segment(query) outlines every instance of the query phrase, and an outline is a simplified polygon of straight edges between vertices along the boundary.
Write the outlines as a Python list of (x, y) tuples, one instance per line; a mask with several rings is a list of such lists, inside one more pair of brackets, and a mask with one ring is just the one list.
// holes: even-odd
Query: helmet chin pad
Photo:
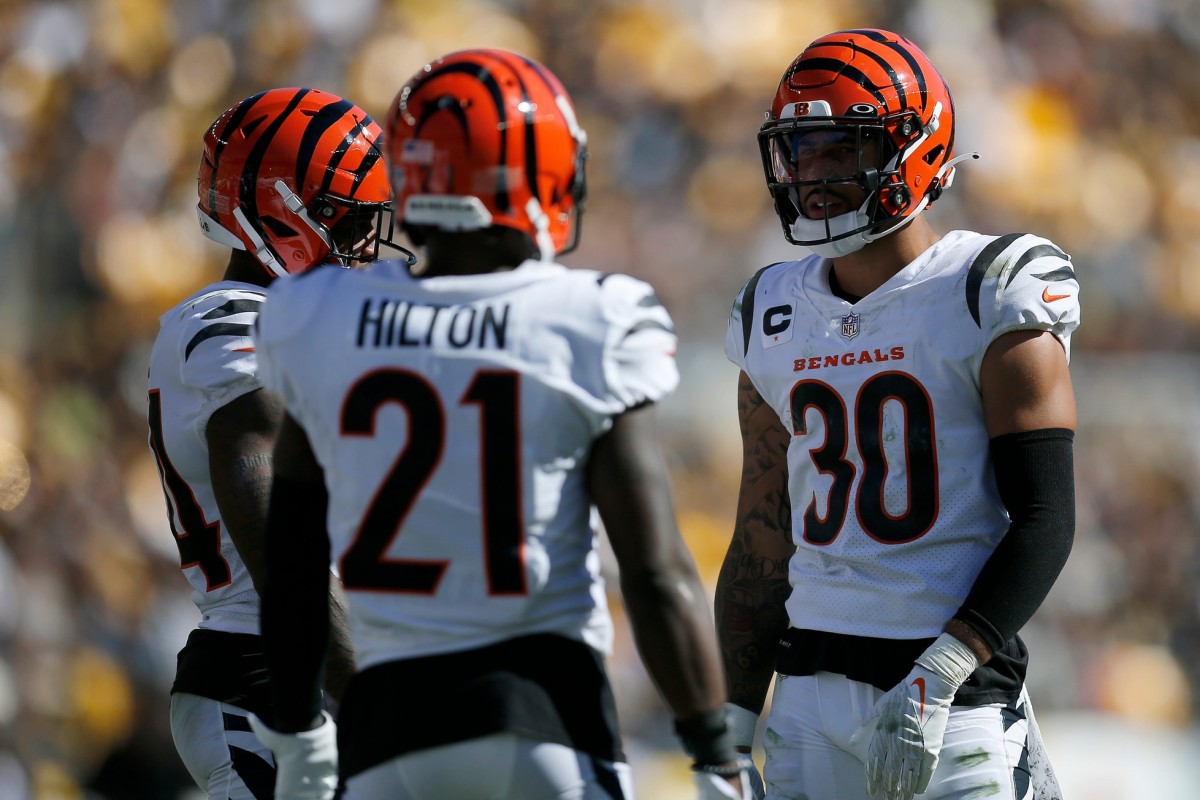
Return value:
[[(870, 208), (873, 200), (869, 197), (859, 209), (832, 217), (816, 220), (798, 216), (788, 227), (788, 239), (794, 244), (808, 247), (814, 253), (824, 258), (833, 259), (859, 251), (866, 245), (903, 229), (913, 222), (927, 207), (930, 201), (925, 195), (907, 216), (886, 220), (872, 228)], [(978, 156), (972, 153), (960, 157), (956, 160)]]
[(865, 229), (869, 225), (870, 221), (865, 205), (859, 209), (839, 215), (819, 220), (798, 216), (790, 227), (790, 239), (796, 244), (808, 247), (815, 253), (825, 258), (836, 258), (858, 251), (869, 242)]

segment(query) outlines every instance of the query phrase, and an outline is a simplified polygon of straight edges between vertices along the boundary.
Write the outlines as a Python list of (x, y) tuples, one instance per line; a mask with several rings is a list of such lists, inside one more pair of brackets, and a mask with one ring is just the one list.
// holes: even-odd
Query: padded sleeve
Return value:
[(253, 326), (263, 303), (262, 294), (235, 291), (215, 294), (201, 299), (189, 309), (189, 316), (184, 322), (180, 339), (180, 380), (184, 385), (196, 390), (204, 398), (197, 417), (198, 434), (203, 435), (209, 418), (216, 410), (261, 386), (257, 373), (257, 357), (251, 334)]
[(1001, 435), (990, 441), (998, 490), (1011, 519), (1011, 526), (978, 575), (972, 589), (955, 616), (973, 627), (996, 652), (1029, 621), (1043, 602), (1069, 557), (1075, 533), (1075, 505), (1072, 430), (1053, 428)]
[(680, 380), (676, 360), (677, 339), (673, 321), (649, 284), (629, 276), (613, 274), (606, 276), (600, 284), (601, 310), (607, 326), (604, 360), (604, 371), (608, 392), (622, 410), (628, 410), (645, 404), (659, 401), (675, 390)]
[(253, 331), (253, 338), (258, 357), (258, 377), (264, 387), (282, 396), (290, 411), (296, 408), (297, 395), (289, 378), (288, 359), (298, 359), (308, 354), (295, 352), (297, 339), (296, 334), (306, 328), (319, 307), (321, 298), (325, 292), (333, 291), (328, 284), (337, 275), (335, 270), (314, 269), (297, 276), (279, 278), (272, 283)]
[[(1071, 335), (1080, 323), (1079, 284), (1070, 257), (1050, 241), (1030, 234), (1013, 234), (995, 239), (978, 257), (972, 267), (972, 274), (979, 282), (978, 323), (986, 335), (987, 345), (1005, 333), (1020, 330), (1044, 330), (1053, 333), (1062, 344), (1069, 360)], [(981, 351), (977, 368), (983, 363)]]
[(744, 284), (737, 294), (732, 305), (726, 331), (725, 342), (725, 353), (727, 358), (738, 367), (744, 369), (745, 351), (745, 336), (743, 328), (743, 308), (745, 295), (750, 282)]

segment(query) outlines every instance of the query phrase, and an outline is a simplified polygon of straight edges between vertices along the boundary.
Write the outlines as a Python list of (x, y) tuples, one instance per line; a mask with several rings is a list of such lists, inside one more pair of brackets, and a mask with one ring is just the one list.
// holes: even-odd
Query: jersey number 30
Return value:
[[(345, 588), (433, 594), (449, 562), (390, 558), (385, 555), (416, 499), (441, 460), (445, 443), (445, 415), (439, 394), (423, 377), (409, 371), (390, 369), (367, 374), (351, 388), (342, 406), (341, 433), (345, 436), (375, 436), (375, 413), (388, 402), (402, 405), (408, 417), (408, 439), (376, 493), (363, 518), (354, 541), (341, 560), (341, 575)], [(524, 529), (520, 499), (518, 376), (513, 372), (478, 371), (459, 403), (478, 405), (481, 413), (480, 472), (482, 483), (482, 514), (484, 565), (490, 595), (521, 595), (526, 591), (521, 552)]]
[[(878, 541), (895, 545), (921, 537), (931, 528), (938, 514), (938, 484), (933, 413), (930, 399), (921, 385), (911, 376), (901, 372), (886, 372), (871, 377), (859, 390), (852, 419), (841, 396), (827, 384), (814, 380), (799, 381), (791, 390), (791, 407), (794, 435), (808, 435), (805, 413), (810, 407), (823, 415), (826, 439), (809, 453), (815, 466), (822, 473), (832, 477), (826, 514), (820, 517), (815, 496), (804, 514), (804, 538), (815, 544), (828, 544), (838, 536), (848, 512), (856, 468), (847, 458), (849, 426), (853, 424), (864, 470), (856, 494), (855, 509), (863, 530)], [(891, 514), (884, 504), (885, 485), (889, 469), (884, 447), (884, 405), (892, 400), (903, 410), (903, 443), (907, 482), (907, 506), (900, 514)]]

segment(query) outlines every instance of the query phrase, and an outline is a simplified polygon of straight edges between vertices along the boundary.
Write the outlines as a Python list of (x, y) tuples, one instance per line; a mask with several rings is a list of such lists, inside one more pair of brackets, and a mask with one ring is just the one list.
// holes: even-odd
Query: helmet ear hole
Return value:
[(923, 156), (923, 160), (929, 165), (931, 166), (940, 159), (945, 148), (939, 144)]
[(262, 224), (274, 238), (293, 238), (299, 235), (297, 231), (293, 228), (277, 218), (269, 215), (262, 215), (258, 218)]
[(315, 218), (324, 222), (332, 220), (335, 215), (337, 210), (334, 204), (326, 196), (318, 196), (311, 201), (310, 206), (310, 214)]

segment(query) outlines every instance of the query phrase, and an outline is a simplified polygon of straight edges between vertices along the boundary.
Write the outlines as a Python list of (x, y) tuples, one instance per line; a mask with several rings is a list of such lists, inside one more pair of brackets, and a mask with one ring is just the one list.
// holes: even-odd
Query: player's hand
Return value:
[(250, 725), (256, 736), (274, 753), (276, 766), (275, 800), (331, 800), (337, 787), (338, 769), (338, 756), (336, 744), (336, 725), (328, 713), (322, 711), (322, 721), (315, 729), (296, 733), (281, 733), (270, 728), (254, 714), (249, 715)]
[(851, 737), (851, 747), (869, 740), (866, 757), (866, 788), (869, 795), (887, 800), (909, 800), (926, 789), (937, 765), (951, 705), (956, 692), (978, 665), (978, 660), (966, 645), (948, 634), (944, 634), (920, 656), (907, 677), (880, 698), (875, 707), (873, 717)]
[(755, 796), (752, 792), (751, 772), (758, 773), (751, 760), (747, 758), (738, 760), (739, 772), (733, 776), (723, 776), (701, 770), (695, 771), (695, 781), (698, 791), (698, 800), (761, 800), (761, 796)]
[(852, 747), (870, 735), (866, 765), (866, 787), (869, 795), (887, 800), (909, 800), (916, 794), (925, 790), (937, 765), (951, 702), (957, 687), (928, 670), (918, 666), (899, 684), (881, 697), (875, 708), (875, 718), (854, 734), (851, 740)]
[(751, 800), (765, 800), (765, 789), (762, 777), (755, 763), (751, 758), (752, 749), (759, 718), (759, 715), (748, 709), (733, 703), (725, 703), (725, 710), (736, 749), (745, 756)]

